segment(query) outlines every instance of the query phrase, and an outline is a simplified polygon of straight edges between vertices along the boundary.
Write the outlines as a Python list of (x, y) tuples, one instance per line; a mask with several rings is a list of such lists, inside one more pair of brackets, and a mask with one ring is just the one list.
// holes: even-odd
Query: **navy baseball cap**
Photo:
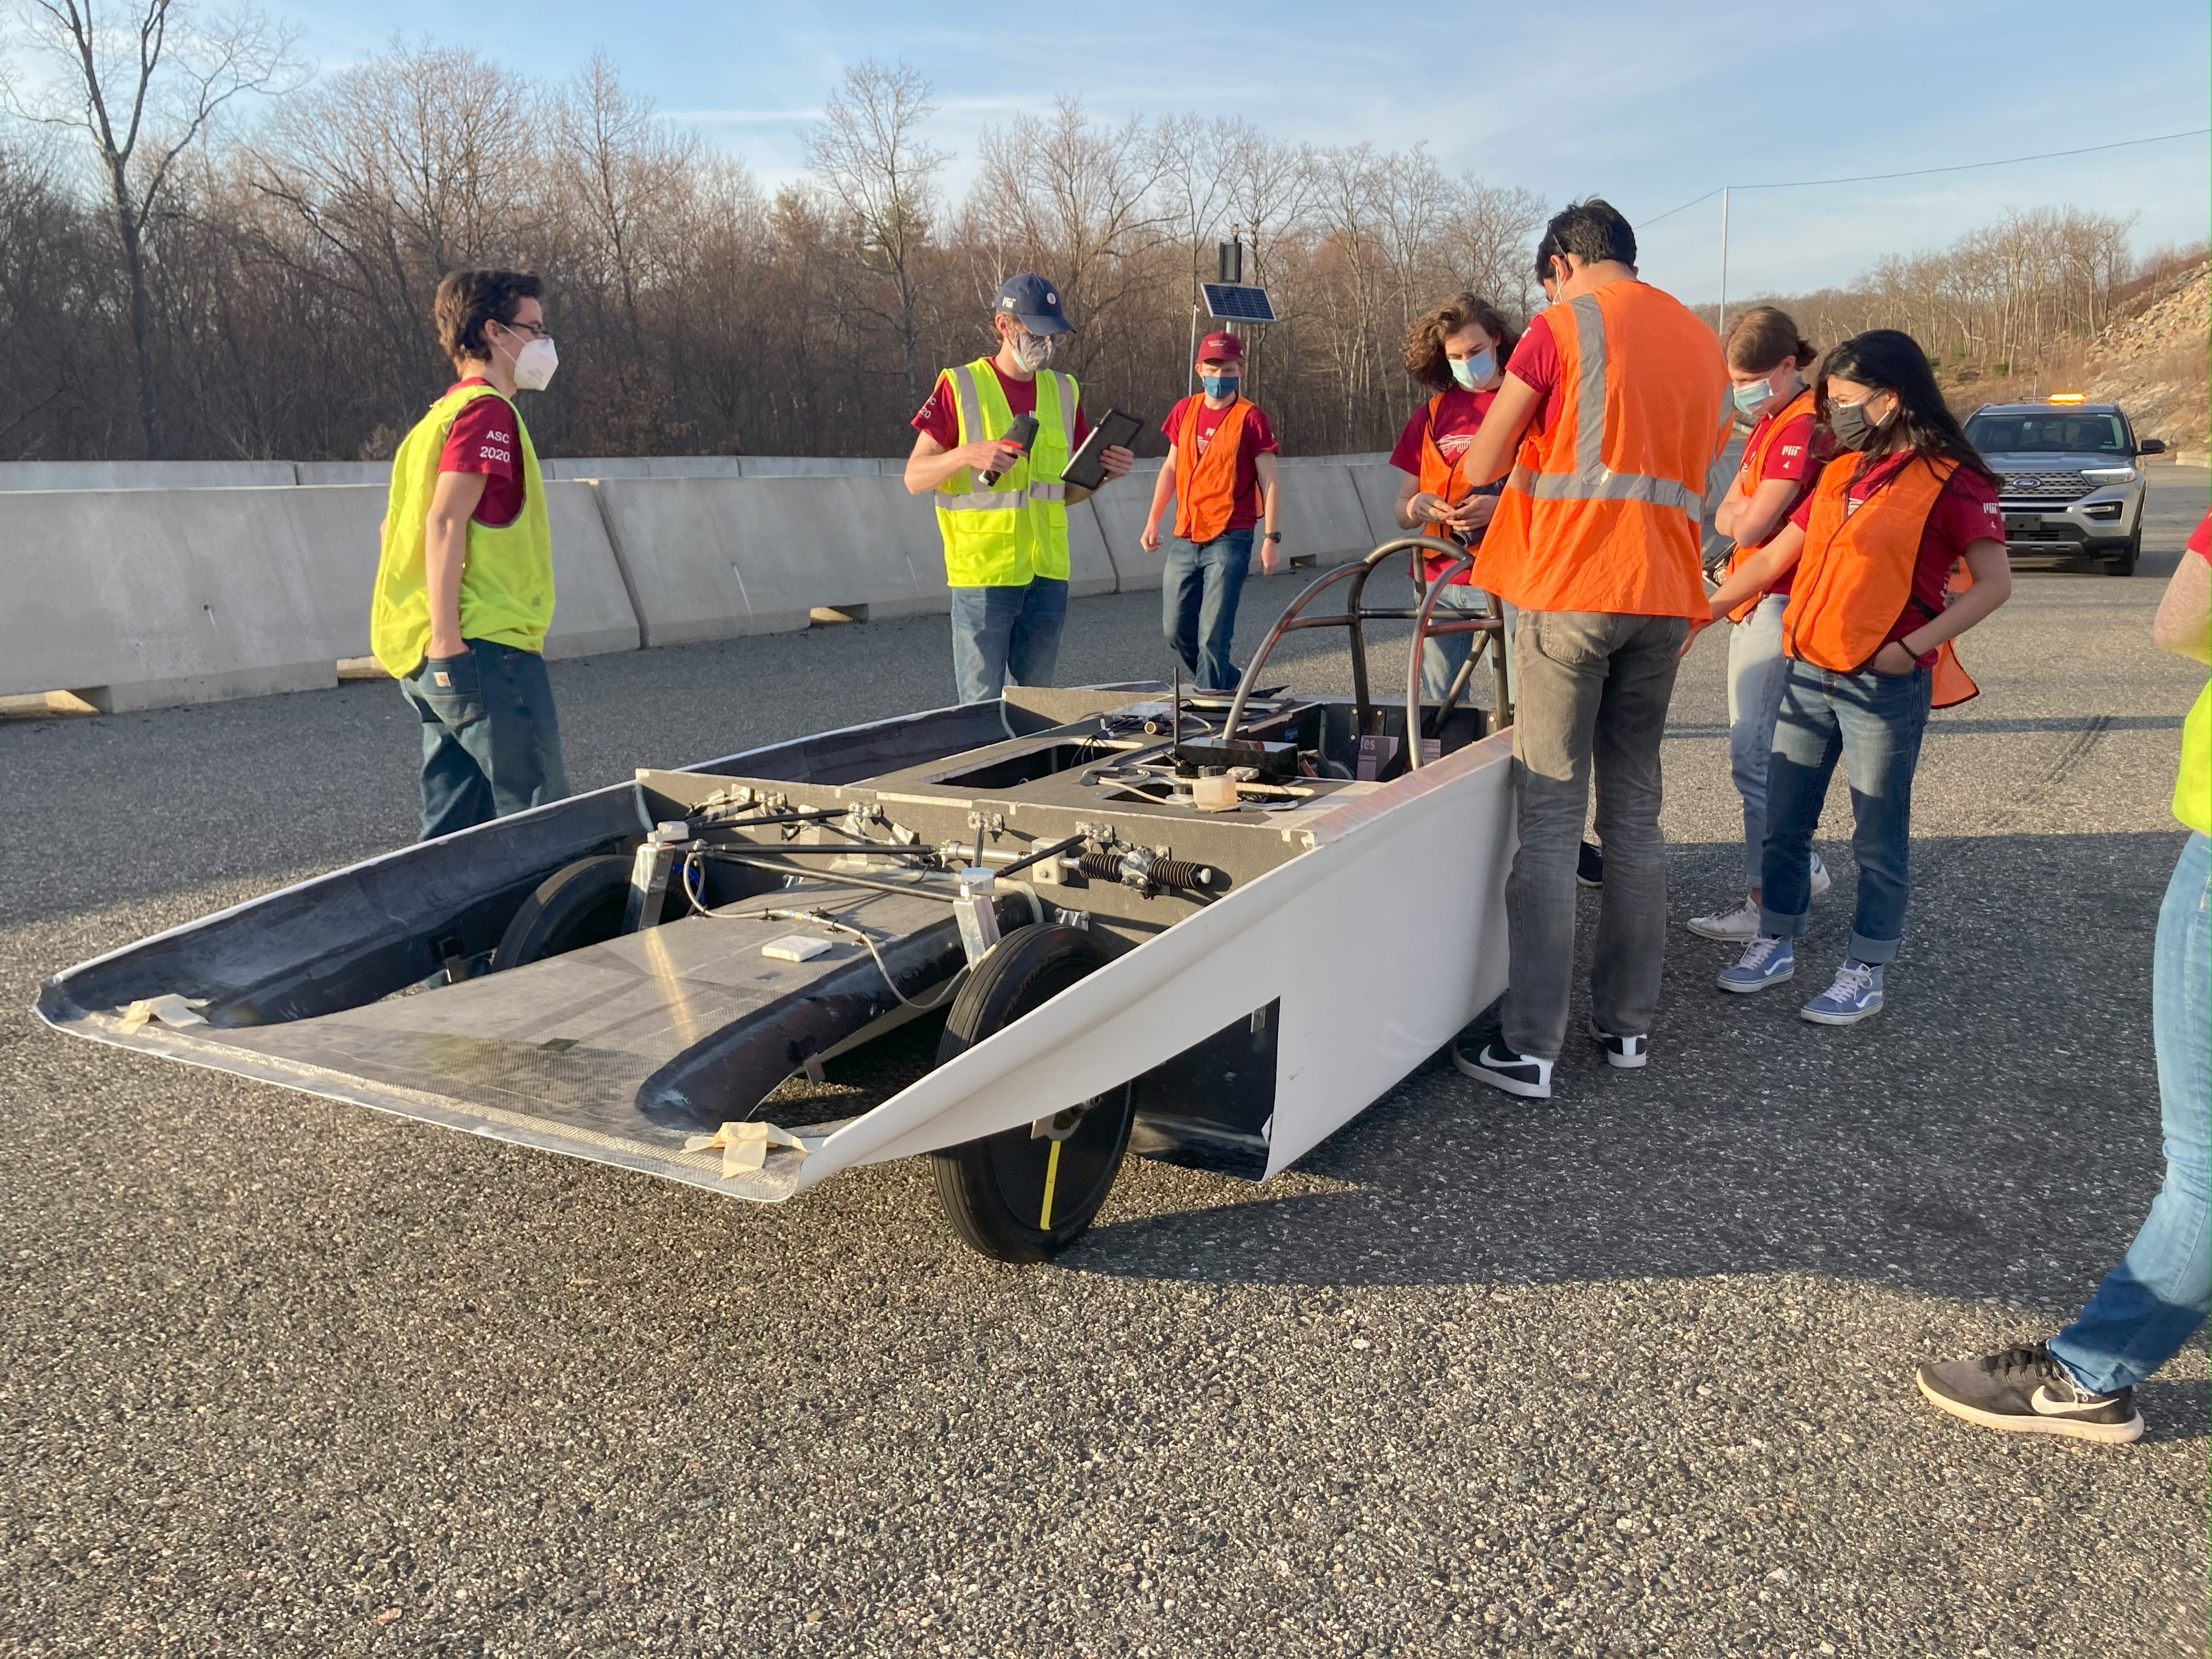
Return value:
[(1030, 331), (1042, 336), (1073, 331), (1060, 310), (1057, 289), (1042, 277), (1028, 272), (1010, 277), (1000, 289), (994, 306), (994, 312), (1010, 313)]

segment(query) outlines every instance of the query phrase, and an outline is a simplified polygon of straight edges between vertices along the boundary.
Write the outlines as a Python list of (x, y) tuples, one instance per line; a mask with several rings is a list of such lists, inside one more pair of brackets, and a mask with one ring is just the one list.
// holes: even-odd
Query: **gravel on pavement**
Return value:
[[(1923, 1405), (1913, 1364), (2048, 1334), (2123, 1253), (2161, 1176), (2148, 1004), (2153, 920), (2182, 834), (2166, 812), (2181, 720), (2203, 672), (2149, 647), (2148, 617), (2206, 495), (2203, 472), (2160, 470), (2141, 574), (2021, 573), (2013, 603), (1961, 647), (1984, 696), (1934, 720), (1919, 776), (1911, 933), (1880, 1018), (1841, 1031), (1802, 1023), (1793, 997), (1717, 994), (1726, 949), (1675, 931), (1650, 1068), (1617, 1073), (1571, 1046), (1551, 1103), (1516, 1103), (1432, 1061), (1286, 1175), (1261, 1188), (1133, 1160), (1095, 1231), (1050, 1267), (1005, 1268), (956, 1244), (915, 1161), (855, 1171), (783, 1207), (759, 1207), (52, 1035), (27, 1012), (42, 975), (276, 885), (405, 842), (414, 831), (414, 724), (388, 684), (127, 716), (0, 722), (0, 1260), (3, 1260), (0, 1650), (21, 1655), (2191, 1655), (2206, 1650), (2207, 1361), (2201, 1338), (2140, 1394), (2150, 1436), (2125, 1449), (1981, 1433)], [(943, 617), (561, 662), (553, 673), (579, 787), (943, 701), (951, 680)], [(1665, 754), (1675, 921), (1729, 900), (1740, 876), (1717, 629), (1686, 661)], [(1067, 684), (1164, 673), (1157, 594), (1078, 602), (1060, 674)], [(1819, 848), (1837, 878), (1803, 949), (1812, 979), (1841, 954), (1853, 878), (1841, 781)], [(916, 1045), (830, 1068), (828, 1091), (866, 1097), (927, 1057)], [(1305, 634), (1285, 654), (1297, 684), (1343, 685), (1341, 639)], [(1241, 633), (1248, 648), (1303, 576), (1251, 583)]]

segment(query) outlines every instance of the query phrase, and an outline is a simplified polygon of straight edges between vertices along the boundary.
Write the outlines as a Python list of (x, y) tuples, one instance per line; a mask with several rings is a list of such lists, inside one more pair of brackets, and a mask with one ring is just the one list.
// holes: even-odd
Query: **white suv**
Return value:
[(2062, 395), (2042, 403), (1984, 405), (1967, 419), (1965, 434), (1998, 476), (2008, 552), (2012, 557), (2101, 558), (2111, 574), (2132, 574), (2140, 553), (2145, 484), (2136, 458), (2164, 452), (2160, 439), (2137, 439), (2120, 407)]

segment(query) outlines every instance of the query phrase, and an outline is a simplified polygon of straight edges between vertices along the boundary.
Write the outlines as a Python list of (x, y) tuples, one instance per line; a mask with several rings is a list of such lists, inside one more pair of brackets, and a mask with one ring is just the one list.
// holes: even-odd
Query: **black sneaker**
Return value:
[(1992, 1355), (1924, 1364), (1916, 1372), (1919, 1391), (1936, 1407), (1966, 1421), (2005, 1431), (2053, 1434), (2105, 1443), (2125, 1443), (2141, 1437), (2146, 1425), (2133, 1405), (2131, 1388), (2101, 1395), (2086, 1393), (2039, 1343), (2014, 1346)]
[(1587, 1033), (1603, 1048), (1609, 1066), (1624, 1069), (1638, 1069), (1645, 1066), (1648, 1060), (1648, 1036), (1619, 1036), (1605, 1030), (1592, 1017), (1586, 1024)]
[(1463, 1073), (1515, 1096), (1533, 1099), (1550, 1099), (1553, 1061), (1516, 1053), (1500, 1036), (1483, 1040), (1460, 1039), (1453, 1044), (1452, 1062)]
[(1579, 848), (1577, 877), (1578, 886), (1589, 889), (1601, 889), (1603, 881), (1603, 859), (1601, 850), (1596, 844), (1583, 842)]

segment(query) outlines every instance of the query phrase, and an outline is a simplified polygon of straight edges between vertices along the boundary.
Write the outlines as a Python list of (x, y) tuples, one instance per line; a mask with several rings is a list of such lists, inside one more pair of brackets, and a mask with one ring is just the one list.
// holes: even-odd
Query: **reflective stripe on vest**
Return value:
[[(1764, 468), (1768, 456), (1778, 443), (1785, 428), (1802, 412), (1809, 412), (1814, 405), (1810, 386), (1802, 388), (1769, 421), (1756, 446), (1747, 447), (1731, 490), (1748, 500), (1764, 480)], [(1733, 622), (1745, 621), (1765, 596), (1764, 592), (1751, 596), (1729, 614)], [(1764, 543), (1749, 548), (1738, 544), (1730, 554), (1729, 568), (1731, 573)], [(1789, 520), (1786, 512), (1768, 540)], [(1792, 511), (1805, 492), (1803, 489), (1790, 504)]]
[(1434, 394), (1426, 404), (1427, 420), (1420, 453), (1418, 487), (1422, 492), (1437, 495), (1449, 505), (1457, 505), (1469, 491), (1462, 466), (1468, 449), (1463, 448), (1456, 459), (1446, 462), (1436, 439), (1436, 426), (1444, 394)]
[[(933, 494), (945, 556), (947, 584), (955, 587), (1024, 586), (1036, 574), (1066, 580), (1069, 571), (1064, 485), (1059, 476), (1072, 453), (1079, 390), (1073, 378), (1044, 369), (1036, 377), (1036, 415), (1040, 428), (1029, 452), (990, 486), (984, 484), (979, 469), (956, 470)], [(944, 372), (953, 391), (962, 444), (1004, 434), (1014, 419), (990, 359), (985, 358)]]
[(1203, 404), (1200, 398), (1188, 399), (1176, 437), (1176, 536), (1201, 547), (1223, 535), (1234, 514), (1239, 446), (1250, 404), (1239, 396), (1222, 417), (1201, 456), (1197, 448), (1196, 425)]
[(1559, 356), (1564, 384), (1554, 427), (1526, 436), (1484, 544), (1477, 581), (1522, 608), (1703, 617), (1709, 614), (1698, 555), (1706, 477), (1726, 438), (1729, 422), (1726, 370), (1714, 332), (1678, 301), (1638, 282), (1613, 283), (1544, 312)]
[[(1909, 603), (1925, 526), (1958, 463), (1947, 457), (1917, 456), (1852, 509), (1848, 500), (1853, 476), (1865, 457), (1850, 453), (1829, 462), (1820, 477), (1783, 626), (1784, 653), (1835, 672), (1863, 672)], [(1937, 647), (1931, 701), (1934, 707), (1950, 707), (1978, 694), (1948, 640)]]

